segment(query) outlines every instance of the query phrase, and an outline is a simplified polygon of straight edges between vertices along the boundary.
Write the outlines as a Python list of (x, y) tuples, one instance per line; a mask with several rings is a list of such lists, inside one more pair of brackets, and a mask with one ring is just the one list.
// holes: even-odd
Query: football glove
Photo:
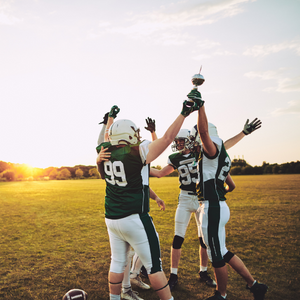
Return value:
[[(196, 110), (199, 110), (200, 107), (199, 106), (196, 102), (193, 102), (186, 100), (183, 103), (183, 105), (181, 113), (184, 117), (186, 117), (191, 113)], [(204, 101), (203, 102), (204, 104)]]
[(249, 120), (248, 118), (244, 126), (243, 132), (246, 136), (247, 135), (260, 128), (262, 123), (261, 121), (256, 118), (250, 123), (249, 124)]
[(114, 118), (116, 118), (117, 114), (119, 113), (120, 109), (117, 105), (113, 105), (111, 109), (108, 116)]
[(107, 124), (109, 112), (108, 112), (104, 115), (103, 120), (103, 121), (98, 124), (102, 124), (106, 125)]
[(147, 127), (144, 128), (152, 133), (155, 132), (156, 129), (155, 120), (148, 117), (148, 118), (146, 119)]
[(203, 99), (202, 101), (201, 93), (196, 89), (192, 89), (190, 93), (186, 96), (190, 99), (197, 103), (199, 107), (202, 107), (204, 103)]

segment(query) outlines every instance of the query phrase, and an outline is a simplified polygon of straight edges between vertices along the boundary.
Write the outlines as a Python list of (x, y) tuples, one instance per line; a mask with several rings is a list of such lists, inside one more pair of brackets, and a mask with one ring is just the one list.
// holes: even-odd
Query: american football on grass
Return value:
[(88, 298), (88, 296), (86, 292), (80, 289), (73, 289), (71, 290), (70, 290), (63, 296), (62, 300), (87, 300)]

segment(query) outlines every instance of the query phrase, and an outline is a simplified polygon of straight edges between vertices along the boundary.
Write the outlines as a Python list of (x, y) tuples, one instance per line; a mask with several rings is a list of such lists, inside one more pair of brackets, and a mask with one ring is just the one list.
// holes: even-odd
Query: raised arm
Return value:
[(156, 140), (157, 138), (156, 132), (155, 131), (156, 129), (155, 120), (148, 117), (146, 120), (147, 126), (146, 128), (145, 126), (145, 129), (151, 132), (152, 141)]
[(248, 118), (247, 120), (242, 131), (240, 133), (224, 142), (224, 146), (226, 150), (230, 149), (232, 147), (237, 143), (245, 136), (260, 128), (261, 128), (261, 126), (262, 122), (256, 118), (250, 123)]
[(113, 105), (108, 115), (108, 119), (105, 132), (104, 140), (105, 142), (109, 141), (109, 134), (108, 134), (110, 126), (113, 124), (114, 120), (119, 112), (120, 110), (120, 109), (117, 105)]
[(198, 103), (200, 107), (198, 111), (198, 118), (197, 122), (198, 132), (200, 136), (200, 138), (202, 142), (203, 149), (205, 153), (212, 157), (216, 154), (217, 150), (216, 146), (212, 141), (209, 135), (208, 128), (208, 122), (204, 106), (204, 102), (201, 97), (201, 95), (199, 91), (195, 89), (194, 89), (186, 96), (194, 101)]
[(105, 131), (108, 119), (108, 116), (109, 112), (108, 112), (104, 115), (103, 120), (103, 121), (98, 124), (103, 124), (100, 132), (98, 138), (98, 145), (99, 145), (104, 142)]
[(183, 107), (181, 113), (167, 130), (163, 136), (162, 138), (157, 139), (151, 143), (149, 145), (149, 152), (148, 152), (146, 160), (146, 164), (150, 163), (158, 157), (172, 142), (179, 131), (186, 117), (192, 112), (199, 109), (199, 106), (195, 103), (191, 105), (188, 101), (184, 101), (183, 103)]

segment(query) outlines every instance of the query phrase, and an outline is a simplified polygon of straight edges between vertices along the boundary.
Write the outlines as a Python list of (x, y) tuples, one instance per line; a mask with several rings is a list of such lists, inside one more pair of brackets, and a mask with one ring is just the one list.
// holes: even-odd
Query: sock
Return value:
[(200, 272), (204, 272), (207, 271), (207, 267), (200, 266)]
[(125, 293), (129, 291), (130, 289), (131, 291), (131, 286), (122, 286), (122, 292)]
[(174, 300), (173, 296), (168, 300)]
[(226, 293), (225, 296), (220, 295), (224, 298), (225, 300), (227, 296), (227, 295)]
[(171, 273), (175, 274), (176, 275), (177, 275), (178, 269), (179, 268), (171, 268)]
[(252, 285), (253, 287), (257, 281), (255, 279)]
[(110, 294), (110, 300), (120, 300), (120, 298), (121, 300), (120, 295), (118, 295)]

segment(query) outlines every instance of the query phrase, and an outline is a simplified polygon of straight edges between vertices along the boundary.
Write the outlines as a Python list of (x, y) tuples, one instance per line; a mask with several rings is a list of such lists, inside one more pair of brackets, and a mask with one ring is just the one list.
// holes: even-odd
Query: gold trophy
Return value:
[[(193, 89), (194, 89), (198, 90), (198, 86), (202, 85), (203, 84), (205, 80), (203, 76), (203, 75), (200, 74), (202, 67), (201, 65), (199, 73), (194, 75), (191, 80), (194, 86)], [(189, 101), (190, 105), (193, 105), (194, 103), (193, 99), (190, 99), (189, 97)]]
[(198, 85), (199, 86), (203, 84), (205, 80), (203, 76), (203, 75), (200, 74), (202, 67), (202, 65), (199, 72), (199, 73), (194, 75), (192, 78), (192, 80), (191, 80), (194, 86), (194, 89), (198, 89)]

